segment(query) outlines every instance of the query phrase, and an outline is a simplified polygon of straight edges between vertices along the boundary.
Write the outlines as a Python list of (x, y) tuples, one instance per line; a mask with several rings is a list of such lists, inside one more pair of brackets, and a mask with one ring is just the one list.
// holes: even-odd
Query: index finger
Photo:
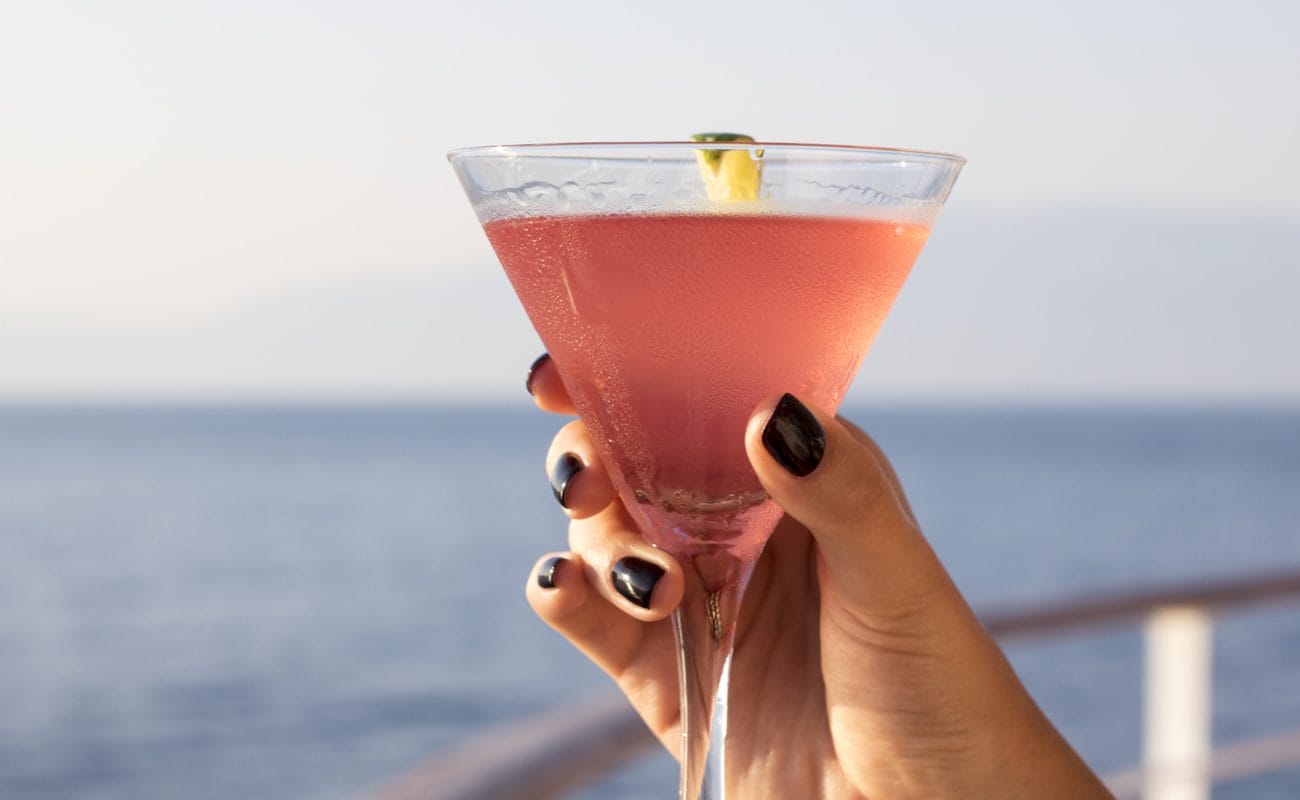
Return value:
[(549, 353), (543, 353), (529, 368), (526, 381), (526, 387), (537, 405), (544, 410), (555, 413), (569, 415), (576, 415), (576, 410), (552, 358)]

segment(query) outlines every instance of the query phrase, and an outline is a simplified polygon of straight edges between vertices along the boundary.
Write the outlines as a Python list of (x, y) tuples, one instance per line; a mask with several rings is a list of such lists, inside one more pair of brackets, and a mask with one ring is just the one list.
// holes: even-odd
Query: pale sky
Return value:
[(296, 397), (501, 398), (518, 391), (519, 375), (538, 348), (443, 157), (455, 146), (519, 141), (680, 138), (698, 130), (742, 130), (760, 138), (933, 148), (964, 154), (970, 162), (861, 379), (859, 391), (891, 397), (1124, 398), (1300, 401), (1300, 196), (1299, 5), (1290, 2), (890, 3), (547, 3), (81, 2), (6, 0), (0, 14), (0, 400), (35, 397)]

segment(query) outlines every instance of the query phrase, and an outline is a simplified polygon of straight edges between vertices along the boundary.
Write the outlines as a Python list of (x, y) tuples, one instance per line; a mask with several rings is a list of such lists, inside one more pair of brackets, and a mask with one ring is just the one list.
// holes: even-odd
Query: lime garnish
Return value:
[[(709, 198), (716, 202), (741, 201), (754, 201), (758, 199), (762, 170), (762, 149), (698, 149), (696, 154)], [(755, 142), (751, 136), (734, 133), (702, 133), (691, 136), (694, 142)]]

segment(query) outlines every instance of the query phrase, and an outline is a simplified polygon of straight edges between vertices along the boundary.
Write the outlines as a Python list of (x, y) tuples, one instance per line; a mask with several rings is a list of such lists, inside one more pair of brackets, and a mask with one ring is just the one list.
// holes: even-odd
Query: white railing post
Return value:
[(1145, 709), (1144, 719), (1143, 800), (1210, 800), (1209, 760), (1211, 755), (1212, 659), (1212, 622), (1207, 611), (1193, 606), (1167, 606), (1156, 609), (1148, 618), (1146, 626)]

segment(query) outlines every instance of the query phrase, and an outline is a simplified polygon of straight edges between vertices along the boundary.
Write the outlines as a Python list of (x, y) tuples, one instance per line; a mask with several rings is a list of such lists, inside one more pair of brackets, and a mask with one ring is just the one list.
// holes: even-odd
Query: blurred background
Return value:
[[(741, 130), (762, 139), (904, 146), (959, 152), (970, 161), (845, 407), (890, 451), (935, 546), (977, 608), (1029, 606), (1055, 598), (1300, 565), (1300, 199), (1298, 6), (1291, 3), (995, 3), (593, 3), (7, 2), (0, 20), (0, 798), (349, 798), (491, 725), (609, 689), (606, 681), (530, 615), (520, 588), (534, 557), (564, 542), (564, 524), (544, 480), (542, 458), (558, 419), (546, 419), (523, 394), (523, 372), (540, 349), (443, 157), (453, 147), (516, 141), (681, 138), (699, 130)], [(1011, 657), (1050, 714), (1099, 770), (1131, 767), (1140, 752), (1140, 634), (1120, 629), (1053, 645), (1015, 645)], [(1215, 740), (1225, 742), (1300, 726), (1300, 627), (1293, 609), (1232, 618), (1217, 628)], [(672, 764), (660, 757), (592, 795), (660, 798), (672, 792)], [(1300, 770), (1223, 784), (1216, 798), (1296, 797)]]

